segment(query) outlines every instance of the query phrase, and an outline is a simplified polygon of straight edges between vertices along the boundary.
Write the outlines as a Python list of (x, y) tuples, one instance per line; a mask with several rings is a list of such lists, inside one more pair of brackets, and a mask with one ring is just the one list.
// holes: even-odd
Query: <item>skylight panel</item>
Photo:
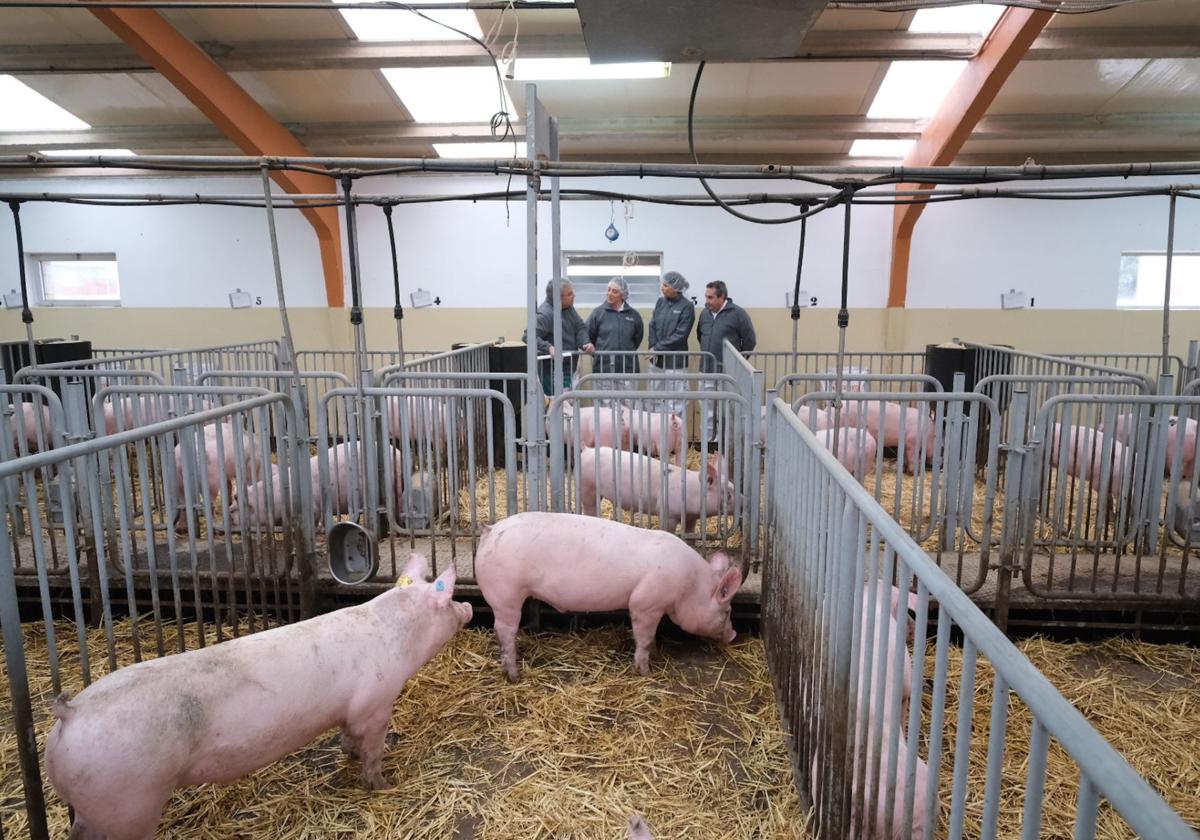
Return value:
[(515, 114), (511, 99), (499, 84), (493, 67), (442, 67), (438, 68), (386, 68), (382, 72), (416, 122), (488, 122), (494, 114), (504, 108), (510, 115)]
[(0, 131), (84, 130), (90, 128), (89, 124), (76, 117), (44, 96), (10, 75), (0, 75)]
[[(455, 159), (510, 159), (514, 157), (514, 143), (511, 139), (507, 141), (459, 143), (434, 143), (434, 148), (440, 158)], [(515, 147), (517, 156), (523, 156), (525, 152), (525, 144), (523, 140), (517, 140)]]
[(915, 14), (908, 31), (915, 32), (944, 33), (972, 33), (985, 34), (991, 31), (1003, 11), (1003, 6), (977, 4), (966, 6), (920, 9)]
[[(366, 41), (428, 41), (467, 40), (464, 36), (410, 11), (392, 8), (379, 10), (355, 9), (341, 9), (341, 13), (358, 39)], [(483, 37), (475, 12), (468, 10), (431, 10), (422, 13), (433, 19), (474, 37)], [(434, 0), (407, 0), (409, 5), (420, 6)]]
[(933, 116), (966, 65), (966, 61), (893, 61), (867, 113), (868, 118), (904, 118), (919, 119)]
[(916, 141), (909, 139), (858, 139), (853, 142), (848, 155), (855, 157), (890, 158), (902, 160), (912, 148)]
[(622, 79), (663, 78), (670, 76), (671, 63), (649, 62), (592, 64), (588, 58), (543, 58), (525, 59), (518, 57), (514, 69), (514, 79), (522, 81)]

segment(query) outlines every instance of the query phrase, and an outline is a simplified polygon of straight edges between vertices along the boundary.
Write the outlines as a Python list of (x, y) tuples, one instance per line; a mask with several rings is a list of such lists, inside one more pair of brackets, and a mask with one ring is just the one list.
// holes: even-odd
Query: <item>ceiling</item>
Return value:
[[(966, 164), (1074, 163), (1195, 158), (1200, 150), (1200, 3), (1195, 0), (1144, 0), (1129, 7), (1054, 18), (1000, 92), (955, 162)], [(435, 139), (488, 140), (487, 124), (415, 124), (380, 71), (386, 67), (483, 64), (487, 56), (468, 42), (383, 43), (359, 41), (337, 10), (163, 10), (170, 24), (202, 48), (314, 155), (434, 156)], [(825, 10), (798, 46), (792, 60), (709, 64), (696, 104), (696, 146), (702, 161), (826, 165), (878, 161), (847, 156), (855, 138), (916, 138), (926, 123), (921, 119), (868, 119), (865, 115), (892, 60), (969, 58), (982, 42), (980, 35), (907, 32), (913, 13)], [(238, 149), (181, 94), (87, 10), (0, 8), (0, 73), (10, 73), (93, 127), (81, 132), (0, 132), (0, 155), (64, 148), (128, 148), (142, 154), (237, 153)], [(673, 161), (687, 160), (686, 113), (696, 65), (674, 64), (668, 78), (538, 82), (538, 96), (559, 122), (563, 159)], [(584, 56), (586, 48), (578, 14), (572, 10), (521, 10), (518, 57)], [(505, 82), (521, 118), (525, 83)], [(484, 32), (494, 22), (497, 12), (476, 12)]]

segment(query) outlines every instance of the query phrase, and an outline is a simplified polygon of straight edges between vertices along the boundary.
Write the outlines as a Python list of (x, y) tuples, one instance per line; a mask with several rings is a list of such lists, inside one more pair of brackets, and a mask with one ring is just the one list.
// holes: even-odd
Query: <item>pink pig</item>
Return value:
[[(1187, 418), (1181, 431), (1178, 416), (1171, 416), (1167, 419), (1166, 444), (1166, 453), (1163, 473), (1169, 477), (1176, 455), (1176, 451), (1182, 440), (1183, 451), (1180, 456), (1180, 477), (1190, 481), (1194, 469), (1197, 452), (1197, 436), (1198, 424), (1196, 420)], [(1136, 439), (1135, 417), (1131, 412), (1117, 416), (1115, 437), (1121, 444), (1128, 445)]]
[(76, 811), (71, 838), (153, 839), (165, 803), (174, 790), (199, 784), (232, 782), (301, 748), (332, 727), (342, 727), (343, 750), (362, 759), (363, 781), (372, 790), (386, 787), (381, 765), (392, 708), (405, 683), (473, 617), (471, 605), (452, 600), (456, 574), (452, 564), (432, 583), (425, 583), (426, 559), (414, 553), (398, 585), (363, 604), (181, 654), (141, 662), (102, 677), (71, 700), (62, 694), (52, 705), (57, 720), (46, 742), (45, 768), (52, 785)]
[[(626, 450), (630, 449), (631, 432), (623, 413), (608, 406), (601, 406), (598, 410), (593, 407), (581, 407), (578, 412), (579, 437), (581, 448), (593, 448), (597, 446), (614, 446)], [(570, 448), (575, 442), (573, 427), (576, 420), (574, 404), (564, 402), (562, 406), (563, 410), (563, 433), (564, 441)], [(548, 425), (550, 421), (549, 415), (547, 421)]]
[(691, 531), (700, 517), (702, 498), (704, 503), (704, 514), (709, 517), (732, 513), (736, 502), (736, 488), (725, 477), (725, 461), (719, 456), (714, 456), (709, 462), (704, 474), (680, 468), (647, 455), (625, 452), (608, 447), (582, 450), (579, 463), (581, 510), (588, 515), (596, 515), (598, 497), (607, 499), (624, 510), (657, 514), (660, 509), (663, 472), (667, 474), (664, 526), (668, 532), (674, 532), (680, 521), (684, 521), (686, 531)]
[(649, 673), (650, 652), (660, 620), (664, 614), (687, 632), (730, 642), (737, 636), (730, 623), (731, 603), (742, 581), (741, 570), (730, 566), (729, 556), (718, 550), (706, 562), (696, 551), (672, 534), (633, 527), (617, 522), (564, 513), (529, 512), (508, 517), (484, 532), (476, 556), (476, 575), (481, 592), (493, 611), (504, 671), (513, 683), (519, 679), (516, 639), (523, 602), (533, 596), (560, 611), (589, 612), (629, 608), (635, 641), (635, 667), (643, 676)]
[(684, 466), (683, 423), (680, 417), (668, 412), (655, 412), (624, 408), (622, 414), (622, 421), (629, 430), (631, 449), (640, 449), (656, 457), (668, 459), (675, 455), (680, 466)]
[[(232, 491), (228, 491), (229, 483), (236, 479), (239, 459), (239, 452), (235, 445), (235, 438), (240, 438), (240, 454), (244, 480), (249, 481), (261, 473), (262, 458), (255, 438), (247, 433), (237, 424), (226, 420), (204, 426), (201, 453), (193, 452), (193, 470), (201, 472), (212, 504), (219, 501), (220, 489), (224, 483), (229, 494), (226, 498), (232, 498)], [(187, 529), (186, 514), (182, 506), (185, 505), (183, 443), (175, 446), (175, 486), (177, 509), (175, 527), (177, 532), (185, 533)], [(201, 504), (203, 500), (197, 485), (193, 486), (193, 504)], [(199, 480), (199, 476), (193, 475), (193, 479)]]
[(106, 435), (112, 435), (120, 431), (125, 431), (155, 422), (160, 419), (158, 409), (153, 397), (147, 395), (136, 397), (125, 393), (103, 403), (103, 424)]
[(49, 406), (26, 402), (13, 401), (12, 405), (14, 412), (9, 421), (13, 456), (21, 455), (20, 442), (24, 441), (28, 454), (39, 451), (39, 429), (49, 449), (54, 445), (53, 431), (51, 427)]
[(817, 439), (828, 449), (833, 452), (839, 463), (856, 476), (861, 476), (864, 472), (873, 472), (877, 451), (877, 443), (875, 438), (869, 431), (851, 427), (844, 427), (838, 430), (837, 450), (834, 452), (834, 429), (825, 428), (815, 432)]
[[(878, 446), (903, 448), (905, 472), (914, 473), (919, 458), (928, 461), (932, 459), (936, 443), (936, 429), (934, 421), (926, 411), (914, 407), (902, 408), (898, 403), (884, 402), (882, 413), (880, 401), (869, 401), (847, 400), (842, 409), (841, 418), (843, 424), (853, 427), (863, 426), (875, 437)], [(903, 417), (904, 437), (902, 442), (900, 424)]]
[[(802, 405), (798, 411), (797, 416), (801, 423), (807, 426), (814, 432), (833, 427), (834, 423), (831, 409), (813, 409), (806, 405)], [(759, 443), (766, 446), (768, 406), (763, 406), (760, 411)]]
[[(1084, 426), (1070, 426), (1065, 447), (1065, 463), (1060, 465), (1060, 457), (1062, 425), (1055, 423), (1050, 444), (1051, 465), (1066, 471), (1071, 477), (1087, 479), (1095, 492), (1099, 492), (1104, 464), (1105, 442), (1103, 433)], [(1124, 477), (1125, 465), (1124, 446), (1115, 439), (1112, 443), (1110, 474), (1110, 502), (1120, 496)]]

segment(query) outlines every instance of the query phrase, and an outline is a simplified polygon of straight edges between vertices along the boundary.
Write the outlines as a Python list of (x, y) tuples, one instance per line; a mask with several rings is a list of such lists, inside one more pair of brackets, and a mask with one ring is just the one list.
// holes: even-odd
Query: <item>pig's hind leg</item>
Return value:
[(509, 681), (515, 683), (519, 681), (519, 670), (517, 644), (517, 633), (519, 628), (521, 616), (521, 607), (519, 603), (516, 608), (506, 607), (493, 607), (494, 617), (494, 627), (501, 652), (501, 665)]

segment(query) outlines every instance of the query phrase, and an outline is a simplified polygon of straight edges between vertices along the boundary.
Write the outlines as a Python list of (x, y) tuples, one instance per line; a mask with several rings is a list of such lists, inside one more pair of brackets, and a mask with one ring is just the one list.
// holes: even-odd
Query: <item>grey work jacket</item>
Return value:
[[(695, 321), (695, 313), (692, 303), (681, 294), (672, 301), (661, 295), (656, 304), (649, 326), (649, 335), (648, 346), (650, 350), (681, 351), (688, 351), (688, 338)], [(688, 360), (686, 356), (677, 356), (667, 355), (653, 357), (653, 363), (658, 367), (668, 369), (686, 369)]]
[(707, 307), (703, 308), (697, 322), (697, 335), (701, 351), (705, 351), (713, 354), (715, 361), (706, 357), (701, 357), (701, 370), (705, 372), (723, 372), (723, 344), (727, 338), (735, 348), (744, 353), (751, 351), (755, 348), (757, 341), (752, 322), (745, 310), (735, 305), (732, 298), (726, 298), (726, 302), (722, 311), (716, 317)]
[(605, 303), (592, 311), (587, 320), (588, 335), (596, 350), (593, 368), (595, 372), (639, 373), (640, 367), (636, 355), (608, 355), (603, 351), (632, 351), (637, 349), (642, 342), (644, 327), (642, 315), (625, 303), (621, 310), (614, 310)]
[[(555, 349), (577, 354), (589, 342), (587, 325), (573, 306), (561, 311), (562, 331), (562, 348)], [(539, 356), (547, 355), (553, 340), (553, 303), (547, 298), (538, 306), (536, 331), (537, 351)], [(577, 366), (577, 357), (563, 357), (563, 368), (566, 373), (572, 373)], [(552, 369), (553, 360), (544, 360), (539, 365), (546, 370)], [(527, 329), (523, 340), (528, 342)]]

